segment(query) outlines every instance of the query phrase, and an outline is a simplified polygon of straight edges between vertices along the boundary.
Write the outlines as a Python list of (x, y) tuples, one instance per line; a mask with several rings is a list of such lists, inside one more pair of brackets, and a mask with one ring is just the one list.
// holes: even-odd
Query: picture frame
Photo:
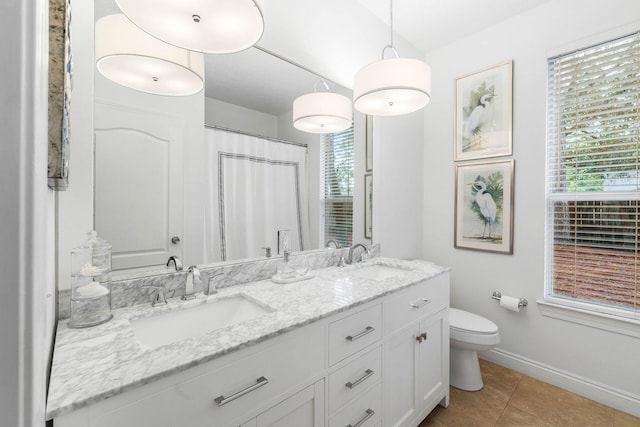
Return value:
[(370, 173), (373, 169), (373, 116), (367, 114), (365, 119), (366, 125), (365, 131), (366, 137), (366, 171)]
[(72, 65), (70, 32), (71, 18), (71, 0), (51, 0), (49, 4), (49, 61), (48, 68), (49, 72), (48, 89), (48, 161), (47, 168), (48, 186), (55, 191), (67, 191), (69, 184), (69, 150), (70, 126), (69, 121), (72, 81)]
[(514, 176), (515, 160), (502, 160), (459, 164), (455, 164), (455, 205), (454, 248), (460, 248), (508, 254), (513, 254), (513, 222)]
[(455, 81), (454, 160), (459, 161), (512, 155), (512, 85), (513, 61), (509, 60), (505, 62), (459, 77)]
[(364, 175), (365, 196), (365, 200), (364, 207), (365, 205), (364, 237), (367, 239), (372, 239), (372, 220), (373, 212), (372, 214), (373, 202), (373, 176), (370, 172)]

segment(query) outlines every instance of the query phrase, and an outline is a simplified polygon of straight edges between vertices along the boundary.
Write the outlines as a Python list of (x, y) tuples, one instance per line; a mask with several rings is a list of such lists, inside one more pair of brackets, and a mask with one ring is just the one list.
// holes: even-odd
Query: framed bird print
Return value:
[(455, 171), (455, 212), (454, 247), (510, 254), (513, 254), (513, 206), (514, 184), (514, 159), (497, 161), (456, 164)]
[(511, 60), (503, 63), (457, 78), (455, 82), (455, 142), (454, 161), (512, 155), (512, 72), (513, 64)]

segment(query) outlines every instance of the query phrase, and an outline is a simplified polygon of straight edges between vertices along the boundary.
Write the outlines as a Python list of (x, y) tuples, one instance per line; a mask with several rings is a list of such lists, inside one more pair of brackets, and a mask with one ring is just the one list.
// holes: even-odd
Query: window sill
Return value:
[(583, 325), (638, 338), (640, 338), (640, 320), (618, 316), (612, 314), (593, 311), (578, 307), (556, 302), (553, 299), (545, 300), (540, 299), (536, 301), (542, 314), (542, 315)]

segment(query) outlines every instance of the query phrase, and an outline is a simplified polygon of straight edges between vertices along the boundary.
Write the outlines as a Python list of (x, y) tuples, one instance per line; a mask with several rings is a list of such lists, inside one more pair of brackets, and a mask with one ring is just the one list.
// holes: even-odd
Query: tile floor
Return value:
[(544, 427), (560, 426), (573, 427), (629, 427), (633, 426), (640, 427), (640, 419), (519, 373), (481, 359), (481, 368), (485, 385), (480, 392), (466, 392), (452, 387), (450, 391), (450, 404), (448, 408), (436, 407), (428, 417), (418, 427), (437, 426), (502, 426), (525, 427), (529, 426)]

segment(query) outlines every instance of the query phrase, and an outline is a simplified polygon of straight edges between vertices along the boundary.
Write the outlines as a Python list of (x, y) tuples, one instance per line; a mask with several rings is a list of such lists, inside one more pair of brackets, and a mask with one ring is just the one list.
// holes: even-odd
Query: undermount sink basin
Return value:
[(376, 264), (352, 270), (348, 274), (356, 277), (373, 280), (382, 280), (393, 277), (399, 277), (405, 274), (411, 272), (403, 268), (398, 268), (390, 266), (384, 265)]
[(135, 336), (139, 342), (147, 346), (156, 347), (199, 336), (211, 331), (255, 318), (274, 311), (269, 308), (261, 305), (241, 295), (223, 298), (195, 306), (134, 319), (130, 321)]

